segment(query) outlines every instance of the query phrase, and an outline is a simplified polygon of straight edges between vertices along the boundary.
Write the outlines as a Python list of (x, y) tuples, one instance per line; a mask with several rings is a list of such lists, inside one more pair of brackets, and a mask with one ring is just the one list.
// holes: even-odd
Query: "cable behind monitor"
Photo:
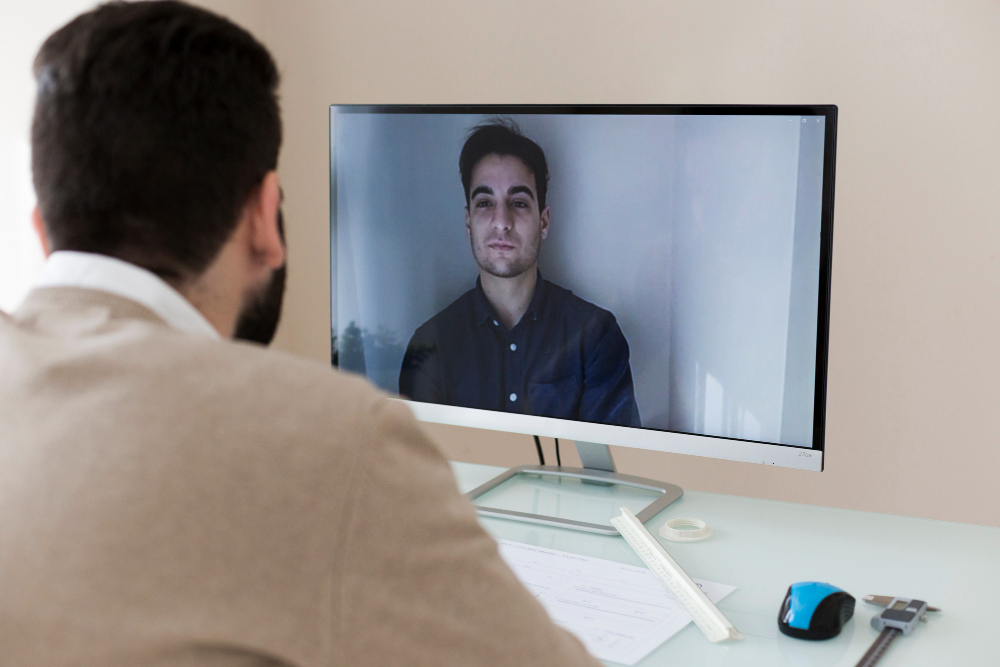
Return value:
[[(545, 465), (544, 454), (540, 442), (539, 436), (535, 435), (533, 436), (538, 456), (540, 465)], [(558, 448), (557, 450), (557, 460), (558, 458)]]

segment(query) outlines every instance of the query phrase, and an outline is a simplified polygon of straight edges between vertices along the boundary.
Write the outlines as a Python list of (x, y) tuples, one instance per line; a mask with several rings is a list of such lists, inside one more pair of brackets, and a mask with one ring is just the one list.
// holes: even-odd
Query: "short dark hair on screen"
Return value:
[(76, 250), (118, 257), (148, 269), (177, 284), (202, 274), (231, 235), (248, 200), (269, 170), (275, 169), (282, 136), (277, 93), (279, 73), (268, 51), (244, 29), (209, 11), (180, 2), (161, 0), (147, 2), (109, 2), (81, 15), (51, 35), (42, 46), (34, 62), (37, 94), (31, 133), (33, 182), (52, 250)]
[(492, 154), (515, 157), (521, 160), (535, 176), (539, 210), (544, 209), (546, 200), (549, 173), (544, 152), (539, 145), (522, 134), (517, 124), (512, 119), (494, 119), (486, 123), (475, 126), (470, 132), (461, 152), (459, 160), (459, 167), (467, 203), (470, 204), (470, 194), (472, 173), (476, 165), (486, 156)]

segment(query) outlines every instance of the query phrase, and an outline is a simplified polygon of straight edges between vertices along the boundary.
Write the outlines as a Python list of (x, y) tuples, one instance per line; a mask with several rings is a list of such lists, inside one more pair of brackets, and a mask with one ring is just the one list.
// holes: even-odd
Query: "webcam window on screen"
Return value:
[(825, 319), (820, 270), (826, 124), (825, 115), (517, 113), (388, 113), (357, 108), (333, 115), (333, 355), (340, 368), (364, 374), (381, 388), (418, 402), (649, 430), (709, 436), (813, 448), (818, 390), (825, 378)]

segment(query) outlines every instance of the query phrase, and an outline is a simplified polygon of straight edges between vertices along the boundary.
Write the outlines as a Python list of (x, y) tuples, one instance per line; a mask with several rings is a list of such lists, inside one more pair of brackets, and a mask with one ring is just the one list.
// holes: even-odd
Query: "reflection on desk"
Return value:
[[(897, 641), (880, 664), (886, 667), (997, 664), (1000, 650), (994, 643), (995, 601), (1000, 598), (1000, 529), (701, 492), (687, 490), (682, 498), (645, 525), (654, 534), (670, 518), (695, 517), (706, 521), (716, 532), (709, 541), (689, 544), (663, 543), (674, 559), (694, 578), (733, 584), (738, 589), (719, 603), (719, 608), (747, 638), (743, 642), (711, 644), (692, 623), (637, 664), (641, 667), (660, 665), (853, 667), (878, 633), (868, 625), (877, 609), (859, 602), (854, 618), (837, 638), (821, 642), (807, 642), (780, 635), (777, 626), (777, 612), (790, 582), (812, 580), (829, 581), (860, 599), (870, 593), (899, 595), (924, 599), (943, 610), (912, 634)], [(500, 519), (482, 518), (482, 525), (496, 538), (641, 566), (642, 562), (623, 539)], [(501, 468), (454, 462), (453, 468), (463, 493), (502, 472)]]

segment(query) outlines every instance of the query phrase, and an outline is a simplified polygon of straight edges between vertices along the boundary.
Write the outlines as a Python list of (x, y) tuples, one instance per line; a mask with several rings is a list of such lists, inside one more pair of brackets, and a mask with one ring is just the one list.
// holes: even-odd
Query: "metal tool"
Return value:
[(921, 600), (883, 596), (865, 596), (865, 602), (886, 607), (883, 611), (871, 619), (872, 626), (881, 632), (868, 650), (855, 667), (870, 667), (878, 662), (892, 643), (900, 634), (909, 635), (920, 621), (926, 621), (926, 614), (929, 610), (927, 603)]
[(710, 641), (741, 640), (743, 636), (663, 548), (628, 508), (621, 507), (621, 516), (613, 518), (611, 522), (640, 557), (688, 612), (696, 624)]
[[(886, 607), (896, 598), (894, 596), (874, 595), (868, 595), (863, 598), (864, 602), (875, 606)], [(941, 612), (939, 608), (927, 605), (926, 612)]]

